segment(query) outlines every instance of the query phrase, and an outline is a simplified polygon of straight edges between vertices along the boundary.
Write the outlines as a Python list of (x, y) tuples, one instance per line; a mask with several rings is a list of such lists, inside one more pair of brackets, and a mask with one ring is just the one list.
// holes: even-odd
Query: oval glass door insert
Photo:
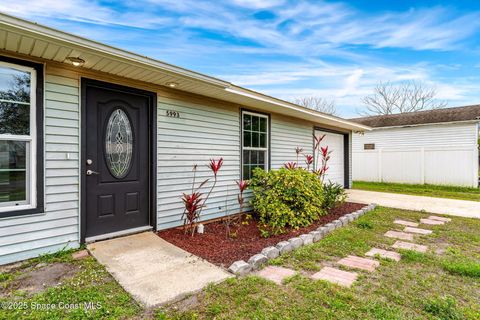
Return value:
[(111, 174), (118, 179), (124, 178), (128, 173), (132, 159), (133, 141), (133, 137), (130, 120), (126, 114), (122, 109), (116, 109), (111, 114), (106, 127), (105, 148), (105, 153), (107, 166)]

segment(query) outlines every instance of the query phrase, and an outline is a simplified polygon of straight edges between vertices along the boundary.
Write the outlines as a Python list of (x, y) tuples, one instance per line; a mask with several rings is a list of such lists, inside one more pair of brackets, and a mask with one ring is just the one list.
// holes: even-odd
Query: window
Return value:
[(251, 178), (253, 169), (257, 167), (267, 170), (268, 168), (269, 129), (269, 119), (267, 115), (243, 111), (242, 114), (242, 179), (247, 180)]
[[(6, 216), (10, 212), (34, 213), (44, 203), (37, 198), (39, 190), (38, 185), (42, 185), (43, 174), (37, 174), (39, 167), (43, 170), (43, 165), (37, 166), (37, 150), (38, 144), (37, 135), (43, 130), (36, 131), (41, 121), (37, 122), (37, 110), (38, 98), (37, 93), (38, 71), (40, 67), (36, 67), (11, 63), (10, 59), (0, 57), (0, 193), (0, 217)], [(38, 157), (43, 161), (43, 156)], [(39, 189), (43, 194), (43, 188)]]

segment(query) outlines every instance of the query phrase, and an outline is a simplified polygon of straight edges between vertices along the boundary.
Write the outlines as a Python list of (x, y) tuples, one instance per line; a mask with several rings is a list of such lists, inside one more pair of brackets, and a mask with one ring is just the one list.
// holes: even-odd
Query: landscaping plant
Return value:
[(329, 181), (323, 185), (323, 196), (324, 194), (323, 203), (323, 209), (327, 210), (331, 209), (345, 202), (347, 197), (346, 193), (344, 189), (340, 184)]
[[(227, 239), (233, 236), (231, 232), (231, 226), (240, 223), (238, 222), (242, 219), (244, 206), (244, 195), (243, 197), (244, 192), (248, 186), (248, 181), (244, 180), (240, 181), (236, 181), (237, 187), (238, 185), (239, 192), (237, 196), (237, 200), (239, 205), (239, 213), (236, 215), (232, 215), (228, 213), (228, 210), (226, 210), (226, 214), (223, 220), (223, 221), (225, 225)], [(226, 209), (227, 207), (227, 200), (226, 202)], [(228, 198), (228, 193), (227, 196)]]
[(223, 164), (223, 158), (221, 158), (217, 161), (212, 158), (208, 166), (213, 173), (214, 177), (214, 181), (208, 192), (206, 197), (203, 199), (203, 193), (198, 191), (211, 179), (206, 179), (196, 186), (196, 175), (197, 167), (196, 163), (193, 167), (193, 174), (192, 185), (190, 194), (183, 193), (182, 200), (184, 204), (184, 210), (181, 219), (183, 220), (185, 233), (189, 230), (191, 230), (191, 235), (193, 236), (195, 232), (195, 226), (201, 215), (202, 209), (206, 207), (206, 203), (216, 185), (217, 181), (217, 175), (219, 171)]
[(290, 169), (284, 168), (267, 172), (259, 168), (254, 169), (253, 173), (253, 177), (250, 182), (250, 187), (253, 192), (253, 198), (251, 202), (255, 212), (258, 216), (260, 229), (264, 235), (283, 233), (288, 228), (298, 228), (308, 226), (321, 216), (325, 214), (323, 207), (323, 197), (322, 184), (319, 178), (313, 173), (302, 168), (296, 168), (294, 167)]

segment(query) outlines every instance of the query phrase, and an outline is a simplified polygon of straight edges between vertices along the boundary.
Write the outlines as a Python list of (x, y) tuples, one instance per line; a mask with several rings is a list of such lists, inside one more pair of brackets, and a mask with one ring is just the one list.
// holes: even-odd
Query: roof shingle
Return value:
[(365, 125), (373, 127), (382, 127), (399, 126), (414, 125), (434, 123), (452, 122), (461, 121), (480, 120), (480, 105), (470, 105), (472, 106), (467, 106), (430, 110), (406, 113), (365, 117), (350, 119), (352, 121)]

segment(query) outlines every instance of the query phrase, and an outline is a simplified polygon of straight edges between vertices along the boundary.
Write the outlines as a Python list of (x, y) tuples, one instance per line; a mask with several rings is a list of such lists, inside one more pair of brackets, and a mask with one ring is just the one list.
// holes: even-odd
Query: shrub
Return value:
[(267, 172), (257, 167), (253, 172), (253, 177), (249, 184), (253, 192), (253, 196), (251, 203), (259, 219), (260, 225), (264, 235), (268, 232), (276, 234), (285, 232), (285, 228), (289, 227), (297, 229), (309, 225), (326, 212), (323, 209), (323, 192), (322, 184), (317, 175), (304, 169), (300, 168), (291, 169), (283, 168)]
[(328, 183), (324, 184), (323, 189), (323, 199), (324, 197), (323, 208), (326, 210), (333, 208), (345, 202), (347, 196), (343, 187), (339, 184), (329, 181)]

